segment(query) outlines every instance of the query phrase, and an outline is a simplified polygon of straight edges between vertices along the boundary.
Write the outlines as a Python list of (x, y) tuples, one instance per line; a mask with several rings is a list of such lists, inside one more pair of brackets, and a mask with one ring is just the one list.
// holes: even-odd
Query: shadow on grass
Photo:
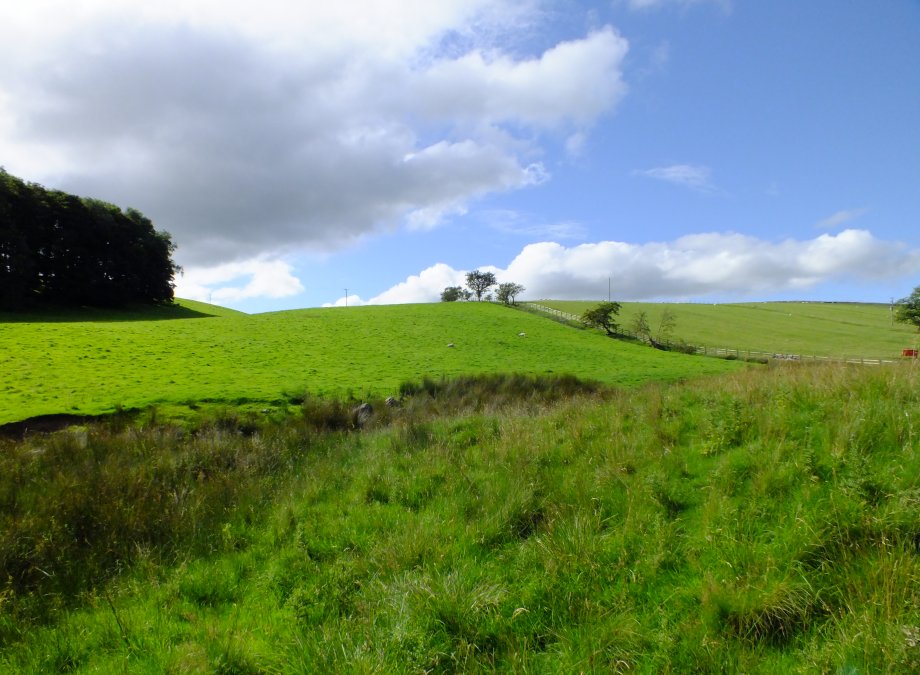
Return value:
[(56, 323), (79, 322), (110, 322), (155, 321), (181, 319), (209, 318), (217, 315), (194, 310), (177, 304), (161, 305), (141, 305), (137, 304), (119, 308), (77, 307), (49, 307), (35, 308), (19, 311), (0, 311), (0, 323)]

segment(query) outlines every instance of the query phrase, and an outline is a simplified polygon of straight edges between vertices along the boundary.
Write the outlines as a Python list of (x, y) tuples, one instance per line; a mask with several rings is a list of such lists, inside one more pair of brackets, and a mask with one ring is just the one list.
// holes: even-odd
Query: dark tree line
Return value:
[(116, 306), (128, 303), (167, 303), (172, 301), (175, 275), (179, 269), (171, 259), (175, 247), (168, 233), (155, 230), (151, 221), (134, 208), (123, 211), (118, 207), (98, 200), (83, 198), (23, 181), (0, 168), (0, 309), (20, 309), (44, 305), (79, 305)]

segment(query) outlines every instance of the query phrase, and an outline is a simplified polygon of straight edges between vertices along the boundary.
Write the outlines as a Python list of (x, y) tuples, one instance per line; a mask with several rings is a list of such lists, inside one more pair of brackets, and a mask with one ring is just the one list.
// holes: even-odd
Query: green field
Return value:
[[(888, 305), (845, 303), (782, 302), (736, 304), (642, 303), (623, 303), (618, 323), (627, 330), (639, 311), (647, 312), (653, 330), (665, 308), (671, 310), (678, 320), (673, 336), (690, 344), (772, 353), (825, 356), (837, 358), (849, 357), (886, 358), (899, 357), (903, 349), (917, 347), (920, 336), (913, 327), (893, 322)], [(540, 300), (539, 304), (577, 315), (599, 303), (592, 302)]]
[[(127, 424), (116, 417), (81, 429), (0, 442), (0, 671), (14, 673), (394, 673), (505, 672), (538, 673), (920, 673), (920, 427), (920, 369), (901, 363), (884, 367), (783, 364), (679, 384), (654, 384), (547, 402), (534, 398), (528, 381), (500, 381), (505, 406), (482, 394), (492, 385), (473, 382), (408, 398), (363, 431), (322, 431), (336, 407), (318, 411), (308, 400), (300, 416), (243, 420), (233, 411), (199, 428)], [(474, 308), (488, 318), (500, 309)]]
[[(656, 350), (490, 303), (461, 303), (304, 310), (251, 316), (185, 300), (179, 306), (127, 311), (50, 312), (0, 317), (0, 423), (51, 413), (97, 414), (133, 407), (148, 410), (141, 418), (116, 414), (54, 433), (0, 436), (0, 672), (336, 673), (341, 672), (920, 672), (920, 426), (920, 369), (913, 359), (878, 367), (776, 361), (765, 367)], [(913, 333), (888, 325), (879, 306), (782, 304), (746, 306), (675, 305), (678, 338), (711, 343), (724, 334), (777, 353), (805, 343), (831, 350), (853, 344), (884, 354)], [(349, 396), (373, 398), (374, 414), (364, 425), (356, 425)], [(611, 388), (578, 382), (568, 375), (618, 386)], [(383, 397), (399, 392), (398, 406), (383, 405)]]
[(570, 374), (611, 384), (630, 386), (653, 380), (668, 381), (731, 371), (739, 365), (725, 361), (664, 353), (608, 339), (595, 332), (573, 330), (539, 316), (487, 303), (462, 303), (318, 309), (247, 315), (184, 301), (179, 308), (155, 308), (150, 314), (94, 311), (82, 322), (79, 314), (0, 317), (0, 424), (54, 413), (95, 414), (151, 406), (194, 406), (205, 402), (267, 404), (300, 398), (305, 394), (337, 396), (395, 393), (401, 382), (423, 378), (498, 372)]

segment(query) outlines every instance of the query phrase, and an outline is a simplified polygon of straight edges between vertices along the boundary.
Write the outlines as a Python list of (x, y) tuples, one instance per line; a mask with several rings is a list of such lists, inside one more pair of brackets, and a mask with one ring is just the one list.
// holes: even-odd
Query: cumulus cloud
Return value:
[[(920, 273), (920, 250), (910, 249), (899, 243), (877, 239), (869, 231), (849, 229), (835, 235), (825, 234), (810, 240), (788, 240), (773, 242), (737, 233), (708, 233), (689, 235), (672, 241), (641, 244), (607, 241), (567, 247), (555, 242), (544, 242), (528, 245), (503, 269), (493, 267), (483, 268), (495, 272), (499, 281), (511, 281), (524, 284), (527, 298), (586, 299), (605, 297), (610, 279), (613, 295), (621, 300), (687, 299), (710, 295), (745, 297), (751, 295), (805, 289), (830, 281), (849, 278), (867, 280), (905, 277)], [(464, 272), (439, 263), (370, 300), (371, 304), (437, 301), (444, 286), (463, 284)]]
[(455, 59), (439, 60), (422, 74), (417, 92), (419, 109), (437, 118), (455, 117), (490, 123), (512, 121), (538, 127), (552, 127), (568, 122), (586, 126), (625, 95), (626, 87), (618, 71), (628, 49), (628, 42), (609, 26), (582, 39), (560, 43), (534, 59), (518, 60), (501, 53), (492, 54), (476, 51)]
[(523, 27), (533, 29), (534, 12), (528, 2), (378, 0), (358, 3), (218, 2), (211, 0), (165, 0), (158, 3), (34, 0), (24, 5), (0, 7), (0, 140), (8, 170), (64, 189), (139, 208), (175, 237), (179, 261), (190, 268), (284, 253), (299, 248), (332, 249), (384, 227), (431, 228), (484, 195), (531, 186), (548, 179), (546, 168), (534, 161), (543, 132), (572, 138), (588, 132), (599, 117), (615, 107), (627, 91), (620, 72), (629, 44), (609, 26), (531, 54), (507, 53), (493, 46)]
[(347, 297), (343, 296), (331, 303), (323, 303), (322, 307), (326, 308), (333, 307), (346, 307), (361, 306), (367, 304), (359, 295), (354, 295), (350, 294)]
[[(417, 302), (431, 302), (439, 300), (441, 292), (446, 286), (465, 285), (465, 272), (456, 270), (443, 263), (438, 263), (424, 270), (417, 275), (409, 276), (405, 281), (398, 284), (369, 300), (367, 304), (399, 304)], [(480, 268), (486, 271), (494, 268)]]
[(672, 165), (643, 170), (633, 170), (633, 175), (645, 177), (670, 183), (702, 192), (709, 192), (715, 189), (711, 181), (711, 171), (708, 167), (699, 165), (676, 164)]
[(293, 296), (303, 291), (304, 287), (298, 278), (293, 274), (291, 265), (281, 260), (257, 259), (222, 264), (215, 266), (193, 268), (180, 275), (176, 281), (176, 296), (196, 300), (221, 304), (231, 304), (245, 299), (257, 297), (280, 298)]

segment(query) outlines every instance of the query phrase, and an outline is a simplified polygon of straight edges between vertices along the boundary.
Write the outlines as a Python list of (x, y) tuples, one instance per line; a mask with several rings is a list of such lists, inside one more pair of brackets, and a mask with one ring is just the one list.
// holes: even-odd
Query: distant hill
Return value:
[[(429, 377), (487, 373), (570, 374), (614, 385), (629, 386), (656, 380), (676, 380), (726, 372), (741, 366), (733, 362), (661, 352), (607, 338), (595, 332), (576, 330), (528, 313), (486, 303), (445, 303), (441, 304), (315, 309), (247, 315), (230, 311), (198, 321), (157, 320), (150, 314), (129, 320), (97, 318), (84, 321), (41, 320), (0, 323), (0, 371), (6, 375), (0, 383), (0, 423), (54, 413), (95, 414), (150, 405), (185, 405), (203, 402), (284, 402), (307, 394), (339, 396), (394, 393), (402, 382)], [(220, 311), (212, 306), (182, 300), (178, 309), (200, 317)]]
[[(801, 302), (764, 302), (732, 304), (675, 303), (623, 303), (618, 322), (627, 330), (639, 312), (646, 311), (653, 330), (665, 310), (670, 310), (676, 317), (676, 326), (672, 336), (690, 344), (787, 354), (819, 355), (833, 357), (856, 356), (876, 358), (897, 358), (905, 348), (916, 347), (918, 340), (918, 332), (909, 326), (895, 322), (889, 306), (884, 304)], [(566, 301), (540, 300), (540, 304), (577, 315), (597, 305), (598, 301)]]

